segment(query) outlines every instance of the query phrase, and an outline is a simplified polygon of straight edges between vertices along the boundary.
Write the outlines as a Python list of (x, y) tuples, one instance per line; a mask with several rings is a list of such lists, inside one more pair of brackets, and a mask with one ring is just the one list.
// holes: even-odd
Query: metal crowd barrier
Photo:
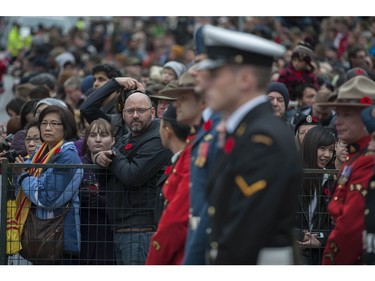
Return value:
[[(97, 216), (100, 212), (104, 213), (106, 207), (100, 204), (93, 206), (86, 202), (80, 206), (80, 210), (81, 216), (87, 216), (85, 221), (81, 220), (81, 234), (84, 239), (82, 239), (81, 250), (86, 251), (78, 256), (72, 257), (72, 264), (82, 265), (89, 264), (116, 264), (114, 256), (113, 244), (111, 240), (110, 233), (106, 236), (101, 235), (100, 240), (97, 235), (102, 234), (110, 228), (109, 222), (105, 222), (108, 226), (101, 222), (96, 225), (91, 223), (88, 217), (93, 216)], [(48, 168), (52, 167), (60, 169), (84, 169), (85, 172), (89, 171), (93, 171), (97, 174), (103, 173), (107, 173), (106, 170), (102, 169), (95, 165), (71, 165), (49, 164), (11, 164), (5, 161), (1, 164), (1, 178), (0, 207), (0, 265), (32, 264), (18, 255), (14, 255), (10, 256), (6, 254), (6, 227), (7, 205), (7, 200), (15, 196), (11, 194), (15, 192), (12, 182), (15, 178), (12, 171), (14, 167), (25, 169), (32, 168)], [(334, 180), (338, 172), (337, 170), (308, 169), (304, 171), (304, 179), (310, 179), (321, 178), (323, 174), (331, 175), (330, 179)], [(90, 252), (92, 247), (99, 248), (101, 252), (108, 252), (107, 256), (102, 253), (99, 259)], [(311, 250), (305, 250), (301, 252), (302, 256), (302, 263), (310, 265), (311, 261), (308, 253), (307, 258), (303, 255)], [(89, 188), (95, 188), (95, 182), (87, 183)], [(322, 229), (317, 232), (324, 232), (328, 229)], [(305, 199), (299, 196), (299, 201)], [(327, 210), (321, 210), (322, 215)], [(90, 233), (93, 230), (98, 233)], [(303, 229), (302, 225), (299, 230)]]

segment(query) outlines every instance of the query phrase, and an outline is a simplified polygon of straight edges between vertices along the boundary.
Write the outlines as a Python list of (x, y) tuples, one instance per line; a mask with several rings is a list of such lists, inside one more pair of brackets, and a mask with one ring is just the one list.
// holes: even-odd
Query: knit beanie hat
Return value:
[(163, 65), (163, 68), (169, 68), (173, 70), (175, 72), (177, 79), (186, 71), (186, 66), (183, 64), (179, 62), (175, 61), (170, 61)]
[(346, 73), (346, 81), (347, 81), (355, 77), (356, 76), (362, 75), (363, 76), (369, 77), (367, 73), (364, 69), (360, 68), (351, 68), (353, 69), (349, 69)]
[(298, 44), (293, 50), (292, 55), (292, 59), (297, 57), (301, 60), (306, 62), (310, 67), (312, 70), (313, 71), (314, 70), (314, 66), (312, 64), (312, 60), (314, 56), (312, 47), (309, 42), (302, 41), (298, 43)]
[(289, 100), (289, 93), (287, 88), (284, 83), (279, 82), (275, 82), (273, 81), (268, 85), (267, 92), (266, 90), (267, 95), (272, 92), (277, 92), (281, 94), (283, 96), (285, 105), (285, 110), (289, 109), (288, 108)]
[(37, 109), (40, 105), (45, 104), (49, 106), (50, 105), (55, 105), (59, 106), (63, 108), (68, 108), (66, 104), (62, 101), (58, 99), (54, 98), (47, 98), (40, 100), (36, 105), (34, 111), (34, 116)]
[(65, 66), (68, 62), (69, 63), (75, 64), (75, 58), (72, 53), (68, 52), (64, 52), (64, 53), (58, 55), (55, 59), (55, 61), (58, 65), (61, 71)]

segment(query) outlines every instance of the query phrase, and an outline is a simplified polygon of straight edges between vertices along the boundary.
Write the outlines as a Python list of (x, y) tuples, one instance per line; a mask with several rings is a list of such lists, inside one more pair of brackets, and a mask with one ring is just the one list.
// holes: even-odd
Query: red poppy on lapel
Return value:
[(207, 131), (211, 129), (212, 125), (212, 120), (210, 119), (206, 121), (203, 126), (204, 130)]
[(232, 150), (234, 147), (234, 139), (233, 137), (229, 137), (226, 141), (224, 146), (224, 150), (223, 148), (224, 153), (229, 154)]
[(167, 166), (164, 172), (164, 174), (168, 175), (169, 174), (171, 173), (172, 169), (172, 165), (168, 165), (170, 166)]
[(130, 143), (128, 144), (126, 144), (124, 148), (126, 150), (127, 150), (131, 149), (133, 145)]
[(330, 195), (330, 192), (328, 188), (324, 188), (323, 191), (324, 194), (328, 196)]

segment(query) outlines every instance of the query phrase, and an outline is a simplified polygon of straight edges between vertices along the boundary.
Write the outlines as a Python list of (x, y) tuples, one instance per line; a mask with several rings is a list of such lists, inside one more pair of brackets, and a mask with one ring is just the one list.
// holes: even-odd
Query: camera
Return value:
[(15, 162), (17, 157), (18, 157), (18, 154), (16, 150), (9, 150), (9, 152), (8, 150), (4, 156), (5, 157), (6, 157), (9, 163), (13, 163)]
[(0, 152), (9, 150), (10, 148), (10, 144), (12, 140), (14, 135), (13, 134), (9, 134), (9, 135), (4, 138), (4, 139), (0, 141)]

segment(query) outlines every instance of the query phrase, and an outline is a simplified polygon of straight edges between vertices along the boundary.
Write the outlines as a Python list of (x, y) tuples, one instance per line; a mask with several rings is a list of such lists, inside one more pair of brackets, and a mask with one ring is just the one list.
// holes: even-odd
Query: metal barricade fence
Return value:
[[(80, 254), (64, 255), (58, 264), (75, 264), (79, 265), (96, 264), (116, 264), (115, 254), (113, 240), (113, 233), (106, 212), (106, 180), (108, 177), (108, 170), (102, 169), (96, 165), (83, 164), (79, 165), (45, 164), (11, 164), (4, 160), (1, 166), (2, 173), (1, 178), (0, 207), (0, 264), (6, 265), (17, 264), (32, 264), (18, 254), (8, 256), (6, 252), (7, 244), (6, 234), (7, 203), (8, 199), (14, 199), (14, 194), (17, 188), (17, 177), (13, 171), (17, 168), (23, 170), (33, 168), (41, 168), (45, 169), (52, 168), (58, 169), (59, 173), (74, 173), (78, 170), (83, 169), (84, 173), (81, 184), (79, 194), (80, 199), (79, 212), (80, 222), (78, 226), (81, 235)], [(329, 185), (333, 184), (335, 178), (338, 172), (337, 170), (304, 170), (304, 183), (311, 181), (318, 184), (316, 196), (306, 196), (302, 186), (298, 200), (298, 211), (295, 218), (296, 237), (305, 231), (309, 231), (309, 223), (308, 207), (311, 203), (316, 206), (317, 218), (311, 218), (313, 222), (316, 220), (320, 221), (329, 218), (327, 211), (325, 207), (331, 195), (332, 191)], [(324, 251), (324, 246), (316, 247), (304, 246), (300, 246), (301, 251), (301, 264), (315, 264), (317, 257)], [(329, 222), (316, 225), (326, 227), (326, 229), (317, 229), (313, 227), (311, 232), (319, 238), (321, 237), (326, 238), (332, 225)], [(150, 197), (156, 197), (156, 192), (148, 195)], [(38, 198), (41, 200), (48, 200), (52, 198)], [(49, 187), (52, 190), (50, 195), (53, 196), (53, 188)], [(56, 183), (55, 187), (62, 184)], [(57, 208), (60, 212), (63, 208)], [(64, 239), (71, 239), (69, 236)], [(65, 241), (69, 244), (70, 241)]]

